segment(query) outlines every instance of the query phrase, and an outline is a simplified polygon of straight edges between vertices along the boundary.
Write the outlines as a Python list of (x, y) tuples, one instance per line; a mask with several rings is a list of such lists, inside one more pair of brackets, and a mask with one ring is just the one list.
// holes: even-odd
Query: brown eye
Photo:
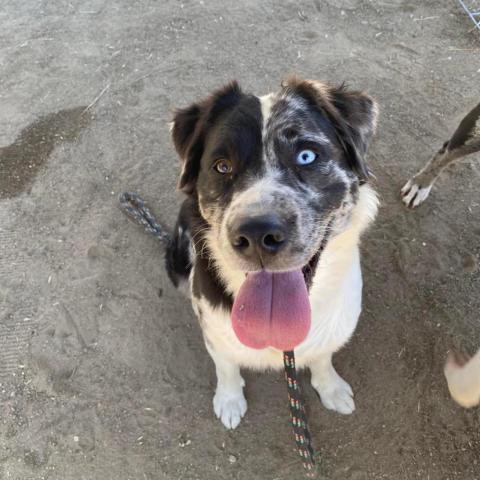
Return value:
[(233, 168), (232, 167), (232, 163), (228, 160), (224, 159), (220, 159), (222, 160), (218, 160), (214, 165), (214, 168), (218, 173), (223, 174), (228, 174), (232, 172)]

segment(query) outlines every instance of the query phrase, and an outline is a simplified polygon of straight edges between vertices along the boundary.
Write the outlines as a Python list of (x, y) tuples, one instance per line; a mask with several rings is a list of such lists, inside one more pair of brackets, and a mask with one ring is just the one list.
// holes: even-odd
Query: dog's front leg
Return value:
[(327, 353), (319, 356), (309, 365), (311, 372), (311, 383), (319, 395), (323, 404), (327, 409), (334, 410), (342, 414), (351, 414), (355, 409), (352, 390), (349, 384), (339, 376), (332, 364), (332, 353)]
[(450, 152), (445, 150), (442, 148), (424, 167), (405, 184), (401, 191), (404, 203), (410, 208), (414, 208), (421, 204), (428, 196), (434, 183), (442, 171), (456, 159), (457, 157)]
[(442, 147), (420, 172), (410, 179), (402, 189), (402, 194), (404, 203), (411, 208), (417, 207), (421, 203), (427, 198), (435, 181), (444, 169), (456, 160), (476, 152), (480, 151), (480, 104), (479, 104), (463, 118), (453, 135)]
[(215, 415), (219, 418), (227, 429), (236, 429), (247, 410), (247, 403), (243, 393), (243, 389), (245, 382), (240, 373), (240, 369), (238, 365), (231, 362), (213, 348), (207, 340), (206, 345), (207, 349), (215, 364), (217, 380), (216, 392), (213, 399), (213, 403)]

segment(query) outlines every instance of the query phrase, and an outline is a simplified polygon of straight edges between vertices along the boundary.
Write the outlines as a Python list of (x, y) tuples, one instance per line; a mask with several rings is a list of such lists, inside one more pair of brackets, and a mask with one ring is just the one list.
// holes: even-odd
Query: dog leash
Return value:
[[(283, 357), (285, 376), (287, 387), (292, 426), (298, 453), (302, 458), (302, 462), (308, 477), (313, 478), (316, 476), (314, 454), (305, 408), (305, 403), (297, 376), (294, 353), (293, 350), (283, 352)], [(137, 194), (129, 192), (125, 192), (119, 196), (120, 207), (128, 217), (144, 227), (147, 232), (153, 235), (160, 240), (163, 246), (167, 246), (172, 240), (171, 236), (165, 228), (157, 222), (155, 218), (146, 205), (144, 200)], [(323, 239), (319, 252), (323, 250), (326, 243), (326, 238)], [(315, 263), (319, 262), (317, 257)]]
[(119, 198), (120, 206), (125, 214), (131, 219), (143, 226), (146, 231), (160, 240), (164, 246), (168, 246), (172, 239), (170, 234), (167, 229), (158, 223), (153, 215), (145, 204), (145, 201), (137, 194), (129, 192), (123, 192)]
[(303, 396), (297, 377), (294, 352), (292, 351), (284, 351), (283, 356), (286, 382), (289, 401), (289, 406), (294, 436), (298, 452), (302, 458), (302, 462), (307, 476), (312, 478), (316, 476), (315, 468), (314, 451), (312, 443), (305, 410), (305, 404)]

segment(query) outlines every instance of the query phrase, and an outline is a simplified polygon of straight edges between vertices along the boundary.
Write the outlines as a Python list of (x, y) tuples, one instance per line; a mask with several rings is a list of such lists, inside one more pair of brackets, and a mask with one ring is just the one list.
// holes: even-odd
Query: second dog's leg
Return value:
[(440, 173), (458, 157), (452, 154), (443, 147), (442, 148), (424, 167), (424, 168), (409, 180), (402, 189), (402, 193), (403, 201), (408, 207), (412, 208), (416, 207), (426, 200), (436, 179), (437, 179)]
[(480, 104), (479, 104), (463, 118), (450, 140), (446, 142), (433, 158), (419, 173), (410, 179), (402, 189), (403, 200), (406, 205), (412, 208), (417, 206), (425, 200), (428, 196), (432, 186), (440, 173), (450, 164), (455, 160), (476, 152), (480, 151)]
[(319, 395), (324, 406), (328, 409), (334, 410), (343, 414), (351, 414), (355, 409), (352, 390), (349, 384), (339, 376), (332, 364), (332, 353), (320, 355), (309, 367), (311, 371), (311, 383)]
[(216, 351), (207, 343), (207, 349), (215, 364), (217, 380), (217, 386), (213, 401), (215, 415), (219, 418), (227, 429), (233, 429), (238, 426), (247, 409), (247, 403), (243, 393), (243, 389), (245, 382), (241, 375), (239, 366), (226, 359)]

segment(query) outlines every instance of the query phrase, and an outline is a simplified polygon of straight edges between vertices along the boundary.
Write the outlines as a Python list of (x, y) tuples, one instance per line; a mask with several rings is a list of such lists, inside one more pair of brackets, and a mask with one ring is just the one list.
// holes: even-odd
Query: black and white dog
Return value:
[[(330, 86), (319, 82), (291, 78), (283, 84), (278, 92), (258, 97), (243, 92), (235, 81), (200, 101), (175, 113), (172, 129), (173, 141), (183, 164), (178, 187), (189, 196), (182, 205), (172, 242), (166, 254), (167, 271), (174, 284), (187, 287), (202, 328), (206, 346), (216, 366), (217, 386), (213, 402), (215, 413), (227, 428), (236, 428), (247, 409), (240, 367), (259, 369), (283, 368), (282, 350), (295, 347), (297, 364), (311, 369), (311, 382), (326, 407), (347, 415), (354, 411), (353, 393), (348, 383), (339, 376), (332, 365), (332, 354), (346, 343), (354, 331), (361, 309), (362, 282), (359, 251), (359, 237), (376, 215), (378, 198), (367, 182), (369, 174), (364, 157), (376, 126), (377, 110), (375, 102), (364, 93)], [(245, 327), (237, 318), (245, 307), (252, 316)], [(303, 312), (311, 307), (311, 321), (305, 322)], [(234, 305), (241, 290), (242, 305)]]

